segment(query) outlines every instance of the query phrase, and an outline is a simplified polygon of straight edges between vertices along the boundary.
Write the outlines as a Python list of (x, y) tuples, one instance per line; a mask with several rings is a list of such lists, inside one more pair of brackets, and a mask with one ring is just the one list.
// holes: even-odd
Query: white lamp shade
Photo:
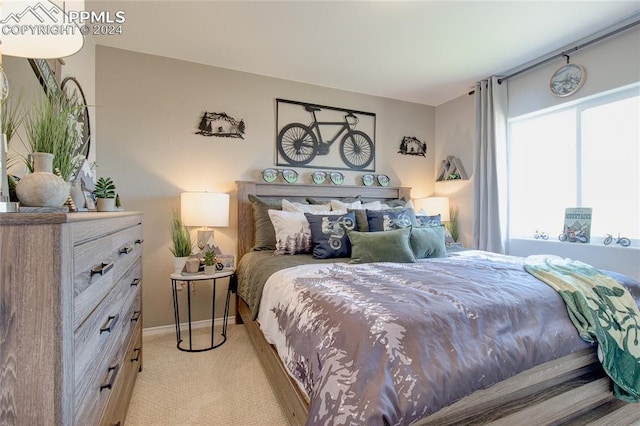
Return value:
[(35, 1), (29, 0), (0, 0), (0, 13), (1, 39), (0, 52), (5, 55), (29, 58), (38, 58), (42, 59), (59, 58), (73, 55), (81, 49), (84, 43), (84, 36), (76, 23), (71, 21), (63, 10), (51, 2), (46, 0)]
[(229, 195), (223, 193), (201, 192), (186, 192), (181, 194), (181, 217), (185, 226), (220, 227), (225, 227), (229, 225)]
[(414, 204), (417, 211), (418, 210), (423, 209), (426, 213), (426, 214), (431, 216), (439, 214), (441, 215), (441, 221), (446, 222), (450, 221), (449, 201), (448, 197), (428, 197), (414, 200)]

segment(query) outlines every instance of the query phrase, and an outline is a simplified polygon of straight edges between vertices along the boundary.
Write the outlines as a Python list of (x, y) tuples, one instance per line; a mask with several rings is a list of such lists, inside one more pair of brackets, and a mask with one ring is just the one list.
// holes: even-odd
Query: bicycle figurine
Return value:
[(574, 242), (578, 241), (582, 243), (589, 243), (589, 238), (585, 234), (584, 230), (574, 230), (570, 227), (567, 227), (566, 230), (559, 235), (559, 240), (563, 242), (566, 241)]
[[(624, 247), (626, 247), (630, 246), (631, 242), (629, 238), (625, 237), (620, 237), (619, 233), (618, 236), (615, 240), (615, 243), (619, 244)], [(604, 240), (604, 245), (608, 245), (614, 242), (614, 239), (612, 235), (607, 233), (607, 237)]]
[(548, 240), (549, 236), (546, 232), (542, 231), (538, 231), (538, 229), (537, 228), (534, 234), (534, 238), (537, 239)]
[[(312, 113), (313, 121), (309, 126), (301, 123), (291, 123), (282, 128), (278, 135), (277, 141), (279, 153), (292, 165), (301, 166), (309, 163), (318, 155), (327, 155), (331, 146), (340, 136), (344, 134), (340, 143), (340, 154), (343, 162), (353, 169), (364, 169), (374, 160), (374, 146), (370, 137), (362, 131), (354, 130), (359, 120), (351, 111), (345, 115), (344, 122), (318, 122), (316, 112), (323, 109), (309, 105), (303, 105), (306, 111)], [(333, 138), (325, 142), (321, 136), (320, 126), (341, 126)]]

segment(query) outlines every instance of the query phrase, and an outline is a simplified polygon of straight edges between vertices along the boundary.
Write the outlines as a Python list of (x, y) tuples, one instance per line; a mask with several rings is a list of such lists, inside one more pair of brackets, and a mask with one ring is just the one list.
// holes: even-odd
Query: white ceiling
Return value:
[(164, 1), (86, 0), (86, 9), (97, 11), (124, 11), (127, 20), (122, 24), (123, 34), (95, 37), (97, 44), (152, 54), (295, 81), (435, 106), (466, 93), (477, 80), (509, 71), (614, 25), (640, 12), (640, 1), (284, 1)]

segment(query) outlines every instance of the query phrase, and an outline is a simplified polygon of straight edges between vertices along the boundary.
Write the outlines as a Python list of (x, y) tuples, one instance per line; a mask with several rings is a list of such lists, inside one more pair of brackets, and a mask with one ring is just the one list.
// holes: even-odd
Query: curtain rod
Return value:
[(548, 58), (540, 61), (523, 69), (506, 76), (497, 80), (499, 84), (508, 79), (518, 75), (536, 67), (561, 57), (568, 57), (568, 54), (615, 35), (640, 24), (640, 20), (637, 20), (617, 29), (591, 40)]
[[(554, 55), (548, 58), (537, 62), (527, 67), (506, 76), (498, 79), (498, 84), (502, 84), (502, 82), (541, 65), (561, 57), (568, 57), (568, 53), (574, 52), (578, 50), (627, 30), (639, 24), (640, 24), (640, 19), (632, 22), (586, 42), (582, 44)], [(476, 90), (471, 90), (467, 95), (473, 95)]]

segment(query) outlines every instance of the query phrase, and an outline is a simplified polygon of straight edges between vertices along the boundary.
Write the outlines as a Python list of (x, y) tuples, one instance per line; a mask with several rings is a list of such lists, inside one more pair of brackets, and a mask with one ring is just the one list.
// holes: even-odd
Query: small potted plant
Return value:
[(174, 211), (171, 223), (171, 237), (173, 246), (169, 249), (174, 256), (174, 273), (181, 273), (186, 263), (186, 261), (191, 254), (193, 249), (193, 241), (192, 241), (188, 230), (184, 225), (179, 214)]
[(100, 177), (97, 181), (95, 185), (94, 195), (96, 196), (97, 202), (97, 207), (98, 211), (114, 211), (115, 209), (116, 195), (115, 191), (116, 187), (111, 178), (107, 177)]
[(216, 266), (217, 260), (213, 251), (210, 250), (204, 253), (204, 274), (207, 275), (212, 275), (216, 273)]

